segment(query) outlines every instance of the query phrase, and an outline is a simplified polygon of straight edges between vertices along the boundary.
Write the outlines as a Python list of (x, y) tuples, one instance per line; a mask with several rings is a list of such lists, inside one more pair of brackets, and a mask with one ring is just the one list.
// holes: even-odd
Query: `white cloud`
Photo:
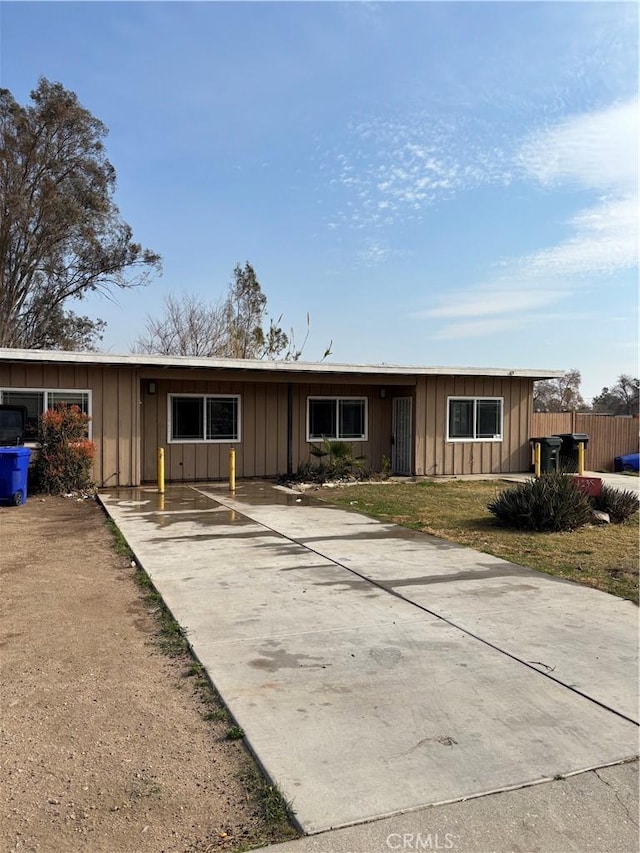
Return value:
[(586, 278), (592, 281), (606, 275), (636, 267), (638, 262), (638, 220), (637, 173), (638, 107), (635, 99), (608, 108), (576, 116), (529, 137), (519, 148), (514, 159), (514, 166), (520, 169), (523, 179), (533, 180), (543, 188), (550, 190), (573, 185), (600, 193), (596, 202), (578, 212), (566, 223), (572, 231), (570, 236), (557, 244), (517, 258), (503, 259), (497, 265), (501, 271), (494, 280), (448, 296), (445, 303), (420, 315), (431, 319), (482, 316), (482, 321), (446, 325), (436, 335), (443, 338), (490, 335), (504, 326), (500, 315), (512, 311), (511, 329), (532, 321), (531, 312), (573, 294)]
[(483, 337), (506, 331), (512, 331), (514, 327), (514, 319), (505, 317), (497, 319), (488, 319), (450, 324), (446, 326), (431, 336), (434, 340), (446, 340), (465, 339), (471, 337)]
[(419, 219), (430, 206), (488, 182), (508, 183), (512, 176), (508, 157), (500, 147), (480, 144), (477, 127), (467, 127), (461, 119), (447, 121), (432, 115), (426, 115), (411, 122), (388, 120), (368, 120), (353, 125), (351, 131), (354, 144), (350, 152), (337, 155), (338, 173), (331, 183), (346, 190), (350, 196), (339, 215), (343, 223), (358, 228), (389, 226), (402, 222)]
[(542, 290), (538, 291), (512, 290), (505, 284), (501, 289), (482, 288), (455, 295), (453, 300), (448, 300), (438, 307), (419, 312), (414, 316), (432, 318), (483, 317), (494, 315), (517, 313), (542, 307), (560, 299), (564, 293), (554, 290)]
[(357, 265), (367, 267), (373, 267), (378, 265), (388, 259), (392, 255), (392, 250), (387, 246), (381, 243), (372, 240), (368, 240), (363, 248), (356, 253)]
[(638, 226), (637, 199), (632, 196), (621, 198), (606, 198), (593, 207), (585, 209), (575, 216), (570, 223), (575, 229), (573, 236), (556, 246), (544, 249), (520, 259), (517, 264), (519, 275), (524, 275), (532, 280), (532, 284), (549, 276), (568, 278), (589, 275), (600, 275), (634, 267), (638, 259), (638, 247), (637, 230)]
[(638, 227), (637, 185), (638, 179), (638, 102), (634, 99), (604, 109), (571, 118), (553, 128), (537, 134), (524, 143), (517, 156), (526, 176), (532, 177), (545, 188), (573, 184), (590, 190), (605, 191), (597, 203), (577, 213), (569, 223), (575, 233), (560, 244), (519, 259), (518, 268), (535, 279), (548, 275), (568, 277), (606, 273), (634, 267), (638, 259), (637, 235)]
[(551, 128), (532, 134), (522, 145), (516, 155), (516, 161), (521, 167), (525, 175), (533, 178), (543, 186), (573, 183), (589, 189), (600, 189), (626, 192), (631, 191), (637, 186), (638, 172), (637, 143), (639, 133), (638, 126), (638, 105), (635, 98), (601, 110), (572, 117)]

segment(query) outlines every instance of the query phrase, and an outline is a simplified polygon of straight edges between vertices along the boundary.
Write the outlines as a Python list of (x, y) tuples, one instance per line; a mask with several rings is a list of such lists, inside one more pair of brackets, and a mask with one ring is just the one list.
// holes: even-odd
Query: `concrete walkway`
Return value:
[(542, 784), (429, 808), (310, 836), (267, 848), (269, 853), (415, 853), (450, 850), (456, 853), (596, 853), (638, 853), (640, 842), (638, 835), (638, 761), (595, 770)]
[[(637, 629), (638, 609), (633, 603), (430, 536), (312, 500), (300, 500), (300, 494), (275, 496), (273, 487), (241, 487), (232, 498), (224, 487), (205, 489), (201, 491), (348, 571), (338, 578), (339, 589), (357, 586), (365, 580), (447, 621), (473, 636), (611, 709), (638, 722), (638, 679), (634, 676), (638, 654)], [(317, 582), (328, 585), (336, 581), (325, 579)], [(357, 489), (353, 498), (357, 509)]]
[(118, 490), (100, 497), (176, 617), (265, 770), (292, 803), (299, 825), (308, 834), (432, 805), (525, 786), (627, 759), (637, 753), (637, 610), (633, 605), (463, 548), (252, 482), (240, 485), (233, 498), (221, 486), (170, 488), (162, 503), (153, 490)]

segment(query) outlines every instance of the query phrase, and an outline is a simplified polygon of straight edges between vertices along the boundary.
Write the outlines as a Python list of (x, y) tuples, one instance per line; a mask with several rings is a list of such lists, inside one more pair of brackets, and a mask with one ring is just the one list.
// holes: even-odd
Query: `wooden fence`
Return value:
[(639, 451), (639, 433), (640, 421), (637, 417), (571, 412), (563, 413), (533, 413), (531, 417), (531, 437), (539, 437), (567, 433), (583, 433), (589, 435), (589, 441), (585, 456), (585, 465), (588, 471), (614, 471), (614, 457)]

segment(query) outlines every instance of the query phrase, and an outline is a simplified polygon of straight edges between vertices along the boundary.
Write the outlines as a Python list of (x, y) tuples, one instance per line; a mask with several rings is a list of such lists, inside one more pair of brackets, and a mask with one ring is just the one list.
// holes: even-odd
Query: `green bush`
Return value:
[(578, 489), (570, 476), (566, 476), (561, 472), (552, 472), (505, 490), (489, 503), (488, 510), (506, 525), (519, 529), (550, 532), (571, 531), (591, 521), (592, 506), (587, 496)]
[(603, 485), (600, 495), (594, 499), (594, 505), (595, 509), (608, 513), (612, 523), (621, 523), (632, 517), (639, 510), (639, 498), (637, 493), (630, 491), (621, 491), (614, 488)]
[(292, 475), (279, 475), (278, 482), (283, 484), (298, 483), (312, 483), (319, 485), (338, 480), (360, 480), (367, 479), (370, 475), (365, 468), (365, 456), (353, 456), (353, 446), (345, 441), (323, 438), (322, 443), (310, 446), (310, 453), (317, 461), (305, 460), (300, 463), (296, 473)]
[(353, 456), (353, 446), (346, 441), (334, 440), (323, 437), (321, 444), (311, 445), (310, 452), (318, 461), (315, 466), (309, 466), (314, 482), (332, 480), (337, 480), (356, 477), (363, 477), (365, 456)]
[(69, 406), (60, 404), (42, 414), (39, 420), (38, 437), (40, 448), (35, 464), (35, 482), (37, 490), (50, 494), (61, 494), (78, 491), (88, 491), (92, 489), (91, 472), (96, 447), (87, 438), (88, 426), (90, 418), (75, 405)]

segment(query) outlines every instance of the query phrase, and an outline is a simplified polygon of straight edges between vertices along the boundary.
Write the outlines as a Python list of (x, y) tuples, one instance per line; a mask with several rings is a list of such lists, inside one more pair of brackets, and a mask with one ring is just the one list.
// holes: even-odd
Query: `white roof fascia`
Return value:
[(393, 365), (386, 364), (374, 365), (340, 364), (328, 362), (266, 361), (251, 359), (236, 359), (136, 354), (117, 354), (67, 351), (0, 348), (0, 362), (14, 361), (140, 367), (201, 369), (278, 372), (283, 373), (307, 373), (322, 374), (326, 373), (394, 375), (398, 376), (407, 375), (485, 376), (541, 379), (562, 377), (566, 371), (546, 369), (526, 369)]

